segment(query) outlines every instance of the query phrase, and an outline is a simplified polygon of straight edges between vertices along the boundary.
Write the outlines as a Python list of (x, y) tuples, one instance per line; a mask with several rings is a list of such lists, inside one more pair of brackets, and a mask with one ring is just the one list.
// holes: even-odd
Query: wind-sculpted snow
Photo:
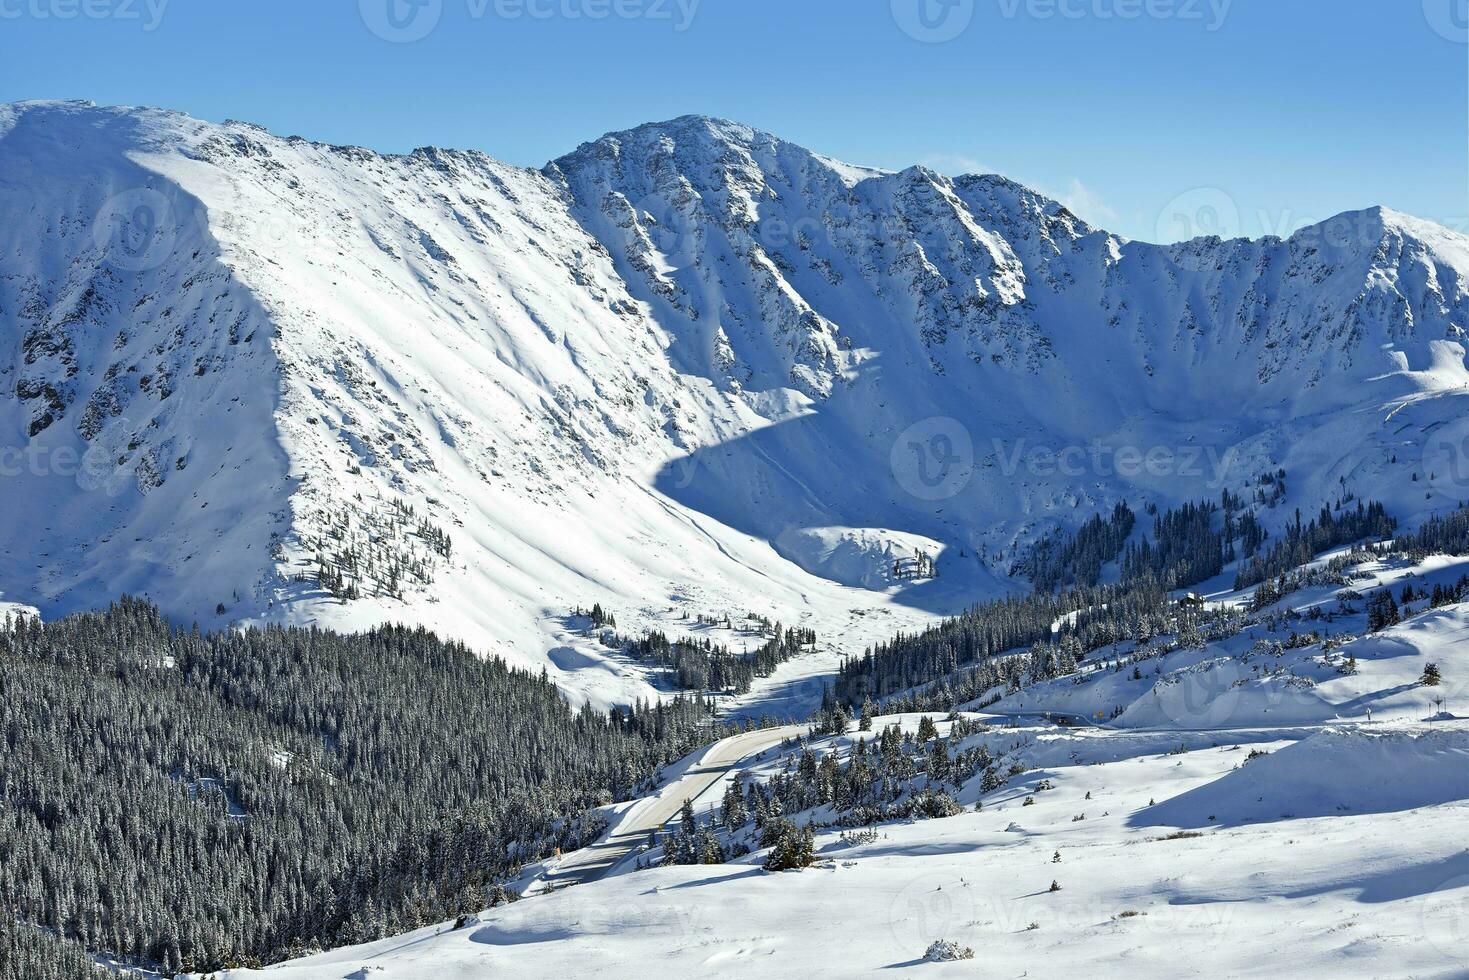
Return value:
[[(568, 625), (571, 610), (600, 601), (625, 632), (683, 629), (695, 614), (753, 613), (808, 627), (845, 652), (1018, 584), (1008, 577), (1019, 545), (1123, 501), (1172, 505), (1286, 469), (1289, 492), (1270, 521), (1350, 494), (1381, 500), (1404, 521), (1469, 497), (1461, 431), (1469, 244), (1460, 235), (1377, 208), (1278, 240), (1143, 245), (1091, 228), (1060, 205), (1003, 178), (850, 167), (739, 125), (693, 116), (602, 138), (535, 172), (477, 154), (431, 148), (393, 157), (159, 111), (23, 102), (0, 110), (0, 426), (10, 518), (0, 528), (0, 594), (54, 615), (137, 591), (183, 622), (317, 621), (348, 628), (385, 620), (420, 622), (522, 662), (551, 665), (567, 690), (607, 702), (649, 694), (645, 672)], [(894, 574), (921, 551), (935, 560), (936, 577)]]
[(1350, 729), (1326, 730), (1265, 756), (1211, 784), (1180, 795), (1135, 817), (1138, 824), (1198, 827), (1365, 813), (1392, 813), (1469, 800), (1469, 728), (1444, 726), (1374, 730)]

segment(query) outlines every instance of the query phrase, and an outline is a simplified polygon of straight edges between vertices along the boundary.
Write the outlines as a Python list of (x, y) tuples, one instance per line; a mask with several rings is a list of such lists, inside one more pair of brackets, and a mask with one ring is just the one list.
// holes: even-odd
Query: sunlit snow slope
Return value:
[[(1090, 228), (1056, 204), (1002, 178), (863, 171), (733, 124), (693, 117), (601, 138), (537, 173), (471, 153), (428, 149), (393, 157), (157, 111), (58, 102), (0, 106), (0, 446), (5, 446), (0, 595), (56, 615), (138, 592), (186, 623), (418, 621), (525, 664), (548, 665), (568, 691), (622, 701), (650, 690), (637, 669), (577, 634), (570, 611), (600, 601), (629, 633), (698, 613), (752, 612), (816, 628), (823, 640), (851, 650), (1004, 587), (1016, 543), (1121, 500), (1168, 503), (1239, 488), (1265, 470), (1290, 473), (1289, 510), (1350, 492), (1383, 500), (1404, 519), (1469, 498), (1469, 472), (1451, 464), (1465, 389), (1463, 325), (1469, 320), (1469, 240), (1379, 208), (1282, 240), (1143, 246)], [(1170, 465), (1120, 474), (1111, 462), (1058, 471), (1023, 461), (1030, 449), (1093, 445), (1169, 452)], [(317, 555), (351, 556), (355, 597), (333, 597), (317, 583)], [(939, 559), (937, 579), (895, 580), (892, 562), (924, 550)]]
[[(730, 853), (728, 864), (660, 866), (665, 841), (653, 841), (598, 880), (558, 889), (586, 857), (579, 851), (526, 870), (527, 899), (362, 946), (342, 948), (256, 971), (229, 971), (230, 980), (330, 980), (353, 976), (419, 980), (456, 976), (564, 977), (595, 961), (604, 972), (649, 977), (867, 977), (905, 969), (923, 977), (1101, 976), (1106, 977), (1463, 977), (1469, 863), (1462, 829), (1469, 814), (1468, 603), (1412, 604), (1401, 624), (1370, 634), (1360, 593), (1451, 585), (1469, 570), (1463, 558), (1400, 556), (1356, 564), (1348, 587), (1325, 583), (1295, 593), (1231, 637), (1197, 644), (1156, 637), (1150, 652), (1129, 643), (1099, 651), (1075, 674), (1033, 684), (984, 708), (971, 704), (928, 715), (936, 741), (924, 738), (921, 713), (879, 716), (870, 725), (769, 747), (720, 775), (721, 762), (750, 747), (751, 733), (691, 756), (656, 799), (608, 809), (614, 836), (672, 814), (681, 789)], [(722, 808), (728, 782), (786, 788), (785, 818), (813, 829), (816, 866), (799, 872), (762, 871), (769, 850), (750, 821), (728, 830)], [(959, 806), (947, 817), (882, 819), (871, 806), (841, 804), (839, 787), (848, 779), (881, 781), (895, 804), (941, 786)], [(975, 951), (972, 961), (928, 962), (925, 953), (941, 939)], [(960, 766), (935, 776), (929, 761), (982, 753), (989, 775)], [(905, 746), (881, 734), (892, 724), (916, 739)], [(1429, 663), (1441, 668), (1441, 684), (1421, 683)], [(864, 776), (852, 776), (859, 741)]]

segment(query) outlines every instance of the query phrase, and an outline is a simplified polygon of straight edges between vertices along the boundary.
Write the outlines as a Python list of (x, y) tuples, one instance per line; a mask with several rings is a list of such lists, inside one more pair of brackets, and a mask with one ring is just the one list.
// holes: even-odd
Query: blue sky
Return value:
[(943, 171), (998, 171), (1065, 200), (1089, 220), (1137, 239), (1172, 239), (1202, 232), (1281, 233), (1341, 211), (1379, 203), (1461, 227), (1469, 213), (1469, 0), (249, 0), (0, 0), (0, 99), (63, 98), (172, 107), (208, 119), (243, 118), (282, 132), (396, 152), (427, 144), (481, 149), (509, 162), (536, 166), (604, 132), (692, 111), (734, 118), (851, 162), (898, 168), (920, 161)]

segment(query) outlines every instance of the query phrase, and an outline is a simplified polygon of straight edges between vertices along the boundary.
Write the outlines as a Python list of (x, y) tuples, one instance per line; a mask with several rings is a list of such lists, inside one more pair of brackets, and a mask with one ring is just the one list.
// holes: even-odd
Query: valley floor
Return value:
[[(941, 819), (881, 823), (858, 843), (834, 826), (841, 816), (827, 805), (789, 816), (817, 827), (817, 865), (802, 872), (767, 873), (760, 850), (720, 865), (649, 868), (624, 853), (600, 874), (575, 874), (579, 856), (531, 872), (530, 898), (484, 912), (456, 929), (450, 922), (384, 941), (229, 976), (229, 980), (325, 980), (331, 978), (559, 977), (595, 971), (610, 976), (863, 976), (904, 969), (937, 976), (1469, 977), (1469, 686), (1469, 604), (1404, 604), (1404, 622), (1370, 634), (1358, 598), (1374, 590), (1452, 583), (1469, 568), (1462, 559), (1369, 562), (1354, 571), (1353, 590), (1324, 586), (1298, 592), (1234, 636), (1196, 648), (1098, 650), (1077, 674), (1031, 686), (983, 709), (928, 716), (955, 759), (980, 747), (1016, 776), (994, 789), (971, 777), (952, 792), (964, 812)], [(802, 752), (843, 760), (891, 724), (916, 735), (923, 714), (875, 718), (872, 729), (779, 744), (769, 734), (727, 740), (672, 769), (656, 800), (613, 808), (613, 838), (643, 834), (639, 812), (673, 820), (673, 800), (692, 795), (700, 815), (712, 813), (725, 778), (764, 784), (797, 768)], [(973, 960), (934, 963), (924, 953), (938, 939), (973, 949)], [(1439, 666), (1441, 685), (1421, 683), (1427, 664)], [(746, 756), (712, 783), (708, 774)], [(1239, 603), (1242, 595), (1220, 594), (1214, 603)], [(546, 892), (568, 878), (584, 884)]]
[[(983, 810), (945, 819), (883, 826), (877, 841), (846, 848), (835, 831), (819, 835), (821, 864), (804, 872), (766, 873), (755, 854), (727, 865), (662, 868), (626, 874), (493, 910), (458, 931), (446, 924), (363, 947), (343, 950), (233, 979), (528, 977), (578, 976), (589, 969), (611, 976), (857, 976), (909, 968), (931, 975), (1017, 977), (1035, 975), (1149, 976), (1464, 977), (1469, 871), (1463, 828), (1469, 824), (1469, 723), (1422, 724), (1396, 723), (1318, 731), (1176, 735), (1004, 728), (1002, 738), (1029, 743), (1041, 765), (1018, 781), (985, 797)], [(942, 938), (974, 948), (974, 962), (924, 963), (925, 948)], [(1237, 769), (1252, 749), (1271, 753)], [(1041, 778), (1055, 788), (1036, 793)]]

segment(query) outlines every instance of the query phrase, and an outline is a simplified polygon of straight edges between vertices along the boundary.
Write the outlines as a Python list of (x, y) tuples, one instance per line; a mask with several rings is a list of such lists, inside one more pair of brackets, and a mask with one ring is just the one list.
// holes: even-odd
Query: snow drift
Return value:
[(1257, 756), (1224, 777), (1138, 812), (1132, 820), (1138, 825), (1153, 824), (1187, 828), (1363, 813), (1385, 813), (1469, 800), (1469, 726), (1448, 722), (1434, 726), (1393, 725), (1374, 730), (1360, 727), (1326, 729), (1272, 753)]

